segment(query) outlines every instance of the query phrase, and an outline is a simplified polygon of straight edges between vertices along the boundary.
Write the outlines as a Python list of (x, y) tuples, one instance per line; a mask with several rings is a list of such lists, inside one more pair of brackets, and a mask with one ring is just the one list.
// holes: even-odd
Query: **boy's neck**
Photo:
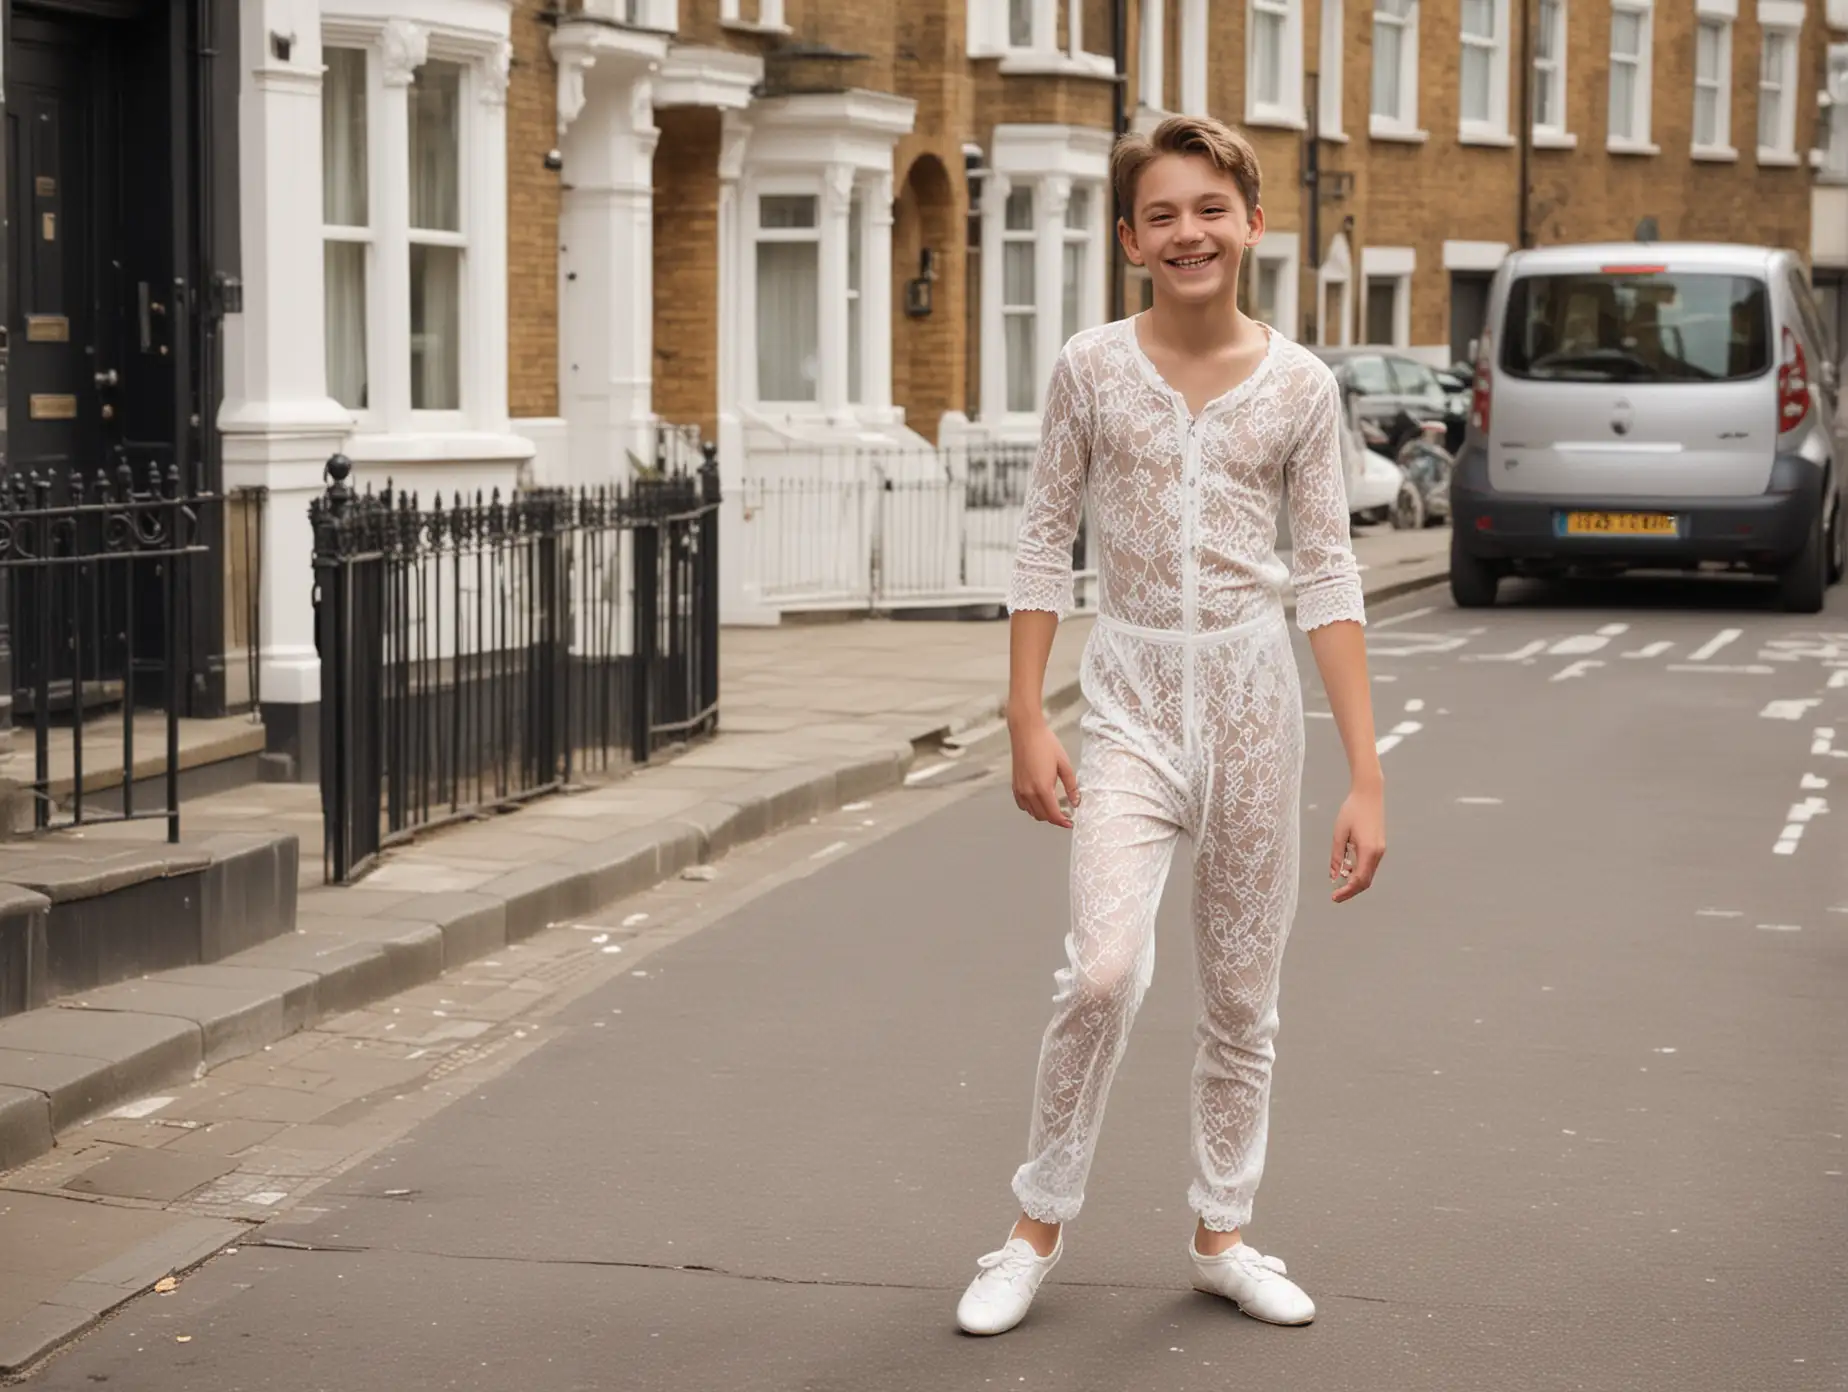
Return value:
[(1147, 313), (1150, 333), (1157, 342), (1189, 355), (1210, 356), (1225, 352), (1262, 334), (1262, 329), (1237, 307), (1236, 296), (1195, 303), (1176, 303), (1158, 295)]

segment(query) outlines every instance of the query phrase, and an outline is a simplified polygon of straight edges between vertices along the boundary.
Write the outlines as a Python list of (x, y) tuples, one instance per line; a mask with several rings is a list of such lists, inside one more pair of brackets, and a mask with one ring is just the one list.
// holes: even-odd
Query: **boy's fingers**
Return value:
[(1073, 809), (1079, 805), (1080, 797), (1076, 774), (1069, 760), (1062, 759), (1059, 768), (1059, 778), (1064, 788), (1067, 802)]

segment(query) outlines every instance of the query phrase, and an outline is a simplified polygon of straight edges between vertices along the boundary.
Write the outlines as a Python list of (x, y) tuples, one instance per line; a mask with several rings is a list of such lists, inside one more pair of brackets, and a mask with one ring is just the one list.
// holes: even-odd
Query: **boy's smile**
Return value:
[(1120, 223), (1119, 234), (1130, 260), (1147, 268), (1159, 292), (1179, 301), (1199, 303), (1234, 294), (1243, 254), (1262, 235), (1262, 210), (1248, 210), (1235, 181), (1202, 156), (1170, 154), (1152, 161), (1138, 179), (1133, 223)]

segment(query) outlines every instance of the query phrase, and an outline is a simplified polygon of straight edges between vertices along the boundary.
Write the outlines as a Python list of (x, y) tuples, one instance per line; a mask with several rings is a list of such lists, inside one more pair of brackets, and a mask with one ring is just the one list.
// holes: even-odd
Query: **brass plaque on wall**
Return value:
[(35, 178), (35, 191), (37, 196), (43, 198), (55, 197), (57, 190), (57, 182), (54, 177), (41, 175)]
[(30, 418), (36, 420), (66, 420), (75, 419), (77, 412), (77, 401), (75, 395), (33, 394), (28, 401)]
[(29, 342), (64, 343), (69, 341), (69, 320), (65, 316), (49, 315), (27, 315), (27, 338)]

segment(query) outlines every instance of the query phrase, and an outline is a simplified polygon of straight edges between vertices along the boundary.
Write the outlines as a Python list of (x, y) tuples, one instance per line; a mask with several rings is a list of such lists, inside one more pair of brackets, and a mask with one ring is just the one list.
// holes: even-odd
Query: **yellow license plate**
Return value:
[(1677, 519), (1672, 515), (1644, 513), (1598, 512), (1574, 512), (1566, 514), (1565, 531), (1569, 535), (1674, 536), (1678, 534)]

